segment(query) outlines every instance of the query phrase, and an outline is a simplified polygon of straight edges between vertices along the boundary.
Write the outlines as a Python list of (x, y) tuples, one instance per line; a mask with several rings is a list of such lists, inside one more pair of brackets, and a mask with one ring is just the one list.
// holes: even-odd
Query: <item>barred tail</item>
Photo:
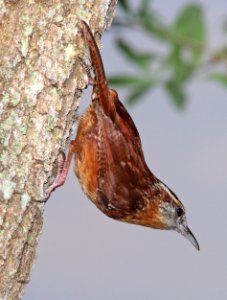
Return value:
[[(101, 96), (105, 96), (108, 97), (108, 90), (106, 78), (103, 64), (100, 53), (93, 35), (88, 25), (85, 21), (82, 20), (82, 30), (83, 36), (87, 45), (88, 45), (90, 55), (91, 63), (92, 65), (95, 78), (94, 79), (94, 88), (97, 88), (97, 90)], [(105, 105), (104, 103), (101, 104)]]

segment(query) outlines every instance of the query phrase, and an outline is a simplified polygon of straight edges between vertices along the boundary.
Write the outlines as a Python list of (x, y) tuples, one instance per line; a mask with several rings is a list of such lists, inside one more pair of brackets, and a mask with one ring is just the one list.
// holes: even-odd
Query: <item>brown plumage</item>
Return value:
[(94, 74), (92, 102), (90, 106), (82, 117), (79, 123), (77, 135), (75, 140), (71, 142), (68, 156), (63, 168), (63, 159), (59, 159), (59, 173), (55, 182), (47, 192), (47, 198), (54, 189), (64, 183), (72, 156), (75, 153), (75, 173), (85, 194), (102, 212), (112, 218), (127, 222), (160, 229), (172, 229), (177, 231), (190, 240), (195, 247), (199, 250), (199, 245), (187, 225), (185, 214), (185, 210), (182, 204), (175, 194), (150, 171), (145, 161), (139, 134), (134, 123), (126, 109), (119, 100), (117, 92), (108, 87), (102, 62), (98, 48), (90, 29), (86, 23), (82, 21), (81, 29), (85, 42), (88, 47)]

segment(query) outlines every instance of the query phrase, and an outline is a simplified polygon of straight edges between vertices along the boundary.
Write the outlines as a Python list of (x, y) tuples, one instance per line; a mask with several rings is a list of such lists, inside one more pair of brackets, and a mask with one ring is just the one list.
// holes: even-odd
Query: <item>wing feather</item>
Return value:
[(146, 188), (149, 182), (152, 177), (144, 159), (139, 134), (131, 118), (122, 104), (115, 101), (116, 111), (115, 122), (107, 115), (104, 112), (100, 106), (97, 107), (98, 125), (99, 130), (98, 155), (99, 159), (98, 184), (98, 188), (100, 192), (100, 199), (106, 208), (114, 210), (121, 210), (125, 212), (130, 212), (136, 209), (142, 200), (140, 192), (141, 188)]

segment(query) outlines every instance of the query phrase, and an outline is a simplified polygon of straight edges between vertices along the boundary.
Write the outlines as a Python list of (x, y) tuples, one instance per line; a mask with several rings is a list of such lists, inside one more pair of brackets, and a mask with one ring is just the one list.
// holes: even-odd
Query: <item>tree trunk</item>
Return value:
[(19, 299), (23, 293), (25, 286), (28, 280), (43, 222), (43, 204), (44, 191), (52, 182), (56, 173), (56, 161), (60, 149), (65, 149), (70, 135), (72, 126), (75, 122), (76, 112), (84, 83), (84, 77), (79, 58), (83, 56), (85, 47), (78, 28), (77, 22), (82, 18), (89, 23), (93, 31), (101, 32), (111, 24), (116, 0), (92, 0), (88, 1), (74, 0), (62, 1), (54, 0), (50, 1), (34, 0), (30, 1), (22, 0), (0, 0), (0, 299)]

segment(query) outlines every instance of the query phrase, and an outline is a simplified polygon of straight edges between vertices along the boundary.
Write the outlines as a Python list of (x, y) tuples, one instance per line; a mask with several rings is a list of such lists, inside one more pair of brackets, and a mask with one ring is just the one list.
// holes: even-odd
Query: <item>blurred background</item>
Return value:
[[(140, 133), (147, 162), (153, 172), (173, 190), (183, 202), (186, 209), (189, 226), (200, 243), (201, 251), (197, 252), (185, 238), (174, 232), (161, 231), (118, 222), (106, 217), (84, 196), (72, 169), (64, 186), (53, 193), (45, 208), (43, 233), (41, 237), (30, 283), (23, 299), (30, 300), (51, 299), (58, 300), (92, 300), (114, 300), (118, 299), (131, 300), (163, 299), (180, 300), (203, 299), (210, 300), (217, 299), (222, 300), (227, 299), (227, 198), (227, 99), (226, 95), (227, 81), (227, 0), (202, 0), (193, 2), (180, 0), (164, 1), (146, 1), (120, 1), (114, 24), (103, 36), (103, 44), (102, 55), (107, 74), (113, 87), (119, 91), (120, 98), (126, 105), (135, 122)], [(80, 113), (89, 105), (91, 90), (88, 90), (82, 100)]]

